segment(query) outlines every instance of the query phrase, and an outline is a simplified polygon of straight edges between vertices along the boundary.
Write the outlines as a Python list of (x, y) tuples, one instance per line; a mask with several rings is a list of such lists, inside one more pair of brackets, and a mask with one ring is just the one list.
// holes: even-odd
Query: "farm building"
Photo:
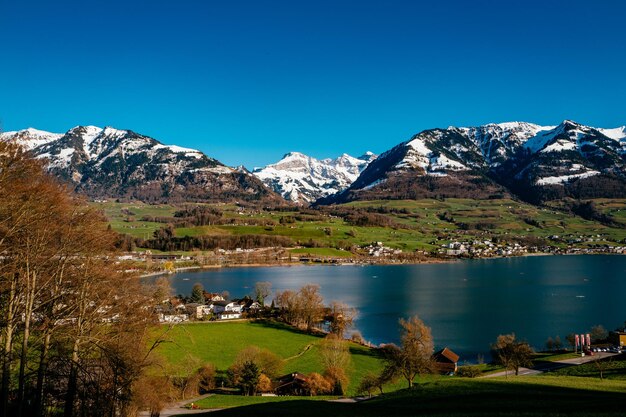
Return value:
[(446, 347), (443, 349), (438, 351), (433, 354), (433, 358), (436, 364), (436, 368), (440, 373), (444, 374), (455, 373), (457, 370), (457, 364), (460, 357), (452, 351)]

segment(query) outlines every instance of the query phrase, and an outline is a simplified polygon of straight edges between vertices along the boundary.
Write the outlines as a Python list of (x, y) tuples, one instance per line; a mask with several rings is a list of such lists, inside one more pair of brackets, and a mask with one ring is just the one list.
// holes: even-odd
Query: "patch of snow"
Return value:
[(626, 126), (623, 126), (619, 127), (610, 129), (598, 128), (597, 130), (601, 132), (601, 133), (610, 138), (616, 140), (626, 139)]
[(106, 136), (122, 137), (128, 134), (128, 130), (122, 130), (113, 128), (109, 126), (105, 127), (102, 133)]
[(440, 155), (431, 157), (430, 160), (429, 173), (430, 171), (451, 170), (468, 170), (468, 168), (460, 162), (452, 160), (441, 153)]
[(419, 138), (418, 138), (411, 140), (407, 145), (413, 149), (417, 152), (422, 155), (427, 156), (431, 153), (431, 150), (428, 148), (423, 140)]
[(378, 179), (374, 181), (366, 186), (361, 189), (363, 190), (368, 190), (376, 186), (385, 182), (386, 182), (386, 179)]
[(538, 179), (536, 182), (537, 185), (548, 185), (561, 184), (577, 178), (585, 178), (593, 176), (600, 174), (601, 173), (598, 171), (591, 170), (583, 173), (559, 176), (546, 177)]
[(556, 136), (562, 131), (560, 126), (556, 126), (558, 127), (547, 130), (543, 130), (539, 131), (536, 135), (530, 138), (525, 142), (524, 147), (529, 149), (532, 153), (536, 153), (542, 149)]
[(193, 157), (197, 159), (201, 159), (203, 155), (200, 151), (175, 145), (168, 145), (158, 144), (153, 146), (153, 149), (157, 150), (160, 149), (167, 149), (177, 154), (182, 153), (189, 157)]
[(575, 150), (577, 147), (576, 143), (569, 141), (558, 140), (550, 145), (547, 146), (540, 151), (541, 152), (556, 152), (568, 150)]
[(230, 174), (234, 172), (235, 171), (231, 168), (224, 166), (218, 166), (214, 167), (206, 168), (206, 172), (207, 171), (219, 174)]
[(80, 135), (83, 139), (85, 144), (88, 145), (94, 140), (105, 130), (96, 126), (77, 126), (69, 130), (70, 132), (77, 133), (76, 131), (80, 131)]

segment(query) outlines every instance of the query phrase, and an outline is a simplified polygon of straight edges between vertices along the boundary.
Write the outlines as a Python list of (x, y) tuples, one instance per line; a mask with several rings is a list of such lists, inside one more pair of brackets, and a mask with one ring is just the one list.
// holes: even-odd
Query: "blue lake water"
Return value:
[(194, 283), (202, 283), (207, 291), (220, 292), (227, 289), (234, 298), (253, 293), (257, 281), (271, 281), (274, 290), (297, 289), (308, 283), (318, 283), (326, 304), (334, 300), (345, 302), (359, 311), (356, 327), (367, 340), (375, 343), (398, 342), (398, 319), (416, 314), (430, 326), (437, 347), (448, 346), (462, 356), (462, 360), (474, 361), (478, 353), (487, 355), (490, 345), (500, 333), (513, 333), (540, 349), (547, 338), (559, 335), (564, 344), (566, 335), (572, 332), (582, 333), (598, 323), (610, 330), (622, 325), (626, 319), (626, 256), (595, 255), (577, 256), (545, 256), (463, 261), (444, 264), (386, 266), (313, 266), (231, 268), (179, 273), (170, 278), (176, 293), (189, 294)]

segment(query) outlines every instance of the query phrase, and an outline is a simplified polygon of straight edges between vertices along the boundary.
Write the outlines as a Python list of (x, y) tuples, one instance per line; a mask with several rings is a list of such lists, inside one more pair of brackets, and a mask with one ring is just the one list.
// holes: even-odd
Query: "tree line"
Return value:
[(222, 249), (226, 250), (264, 248), (269, 247), (292, 247), (296, 245), (291, 238), (279, 236), (256, 234), (234, 235), (213, 235), (191, 236), (175, 237), (175, 231), (171, 225), (169, 225), (155, 231), (152, 239), (145, 240), (140, 238), (128, 239), (120, 239), (121, 245), (126, 245), (164, 251), (180, 251), (209, 250)]

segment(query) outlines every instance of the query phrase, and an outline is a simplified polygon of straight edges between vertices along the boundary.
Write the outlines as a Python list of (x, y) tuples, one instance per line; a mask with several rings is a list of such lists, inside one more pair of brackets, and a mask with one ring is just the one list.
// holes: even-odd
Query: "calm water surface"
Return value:
[(585, 256), (545, 256), (465, 261), (447, 264), (389, 266), (307, 266), (223, 269), (181, 273), (172, 276), (172, 285), (177, 293), (189, 294), (194, 283), (201, 282), (208, 291), (220, 292), (227, 289), (234, 298), (253, 293), (257, 281), (271, 281), (274, 290), (297, 289), (308, 283), (319, 283), (325, 302), (342, 301), (359, 310), (356, 326), (366, 340), (377, 343), (398, 341), (398, 318), (418, 314), (431, 328), (437, 347), (449, 346), (466, 360), (473, 361), (479, 353), (487, 353), (490, 345), (499, 334), (513, 332), (539, 349), (548, 337), (559, 335), (565, 344), (565, 336), (571, 332), (580, 333), (599, 323), (612, 330), (626, 321), (626, 256), (589, 255)]

